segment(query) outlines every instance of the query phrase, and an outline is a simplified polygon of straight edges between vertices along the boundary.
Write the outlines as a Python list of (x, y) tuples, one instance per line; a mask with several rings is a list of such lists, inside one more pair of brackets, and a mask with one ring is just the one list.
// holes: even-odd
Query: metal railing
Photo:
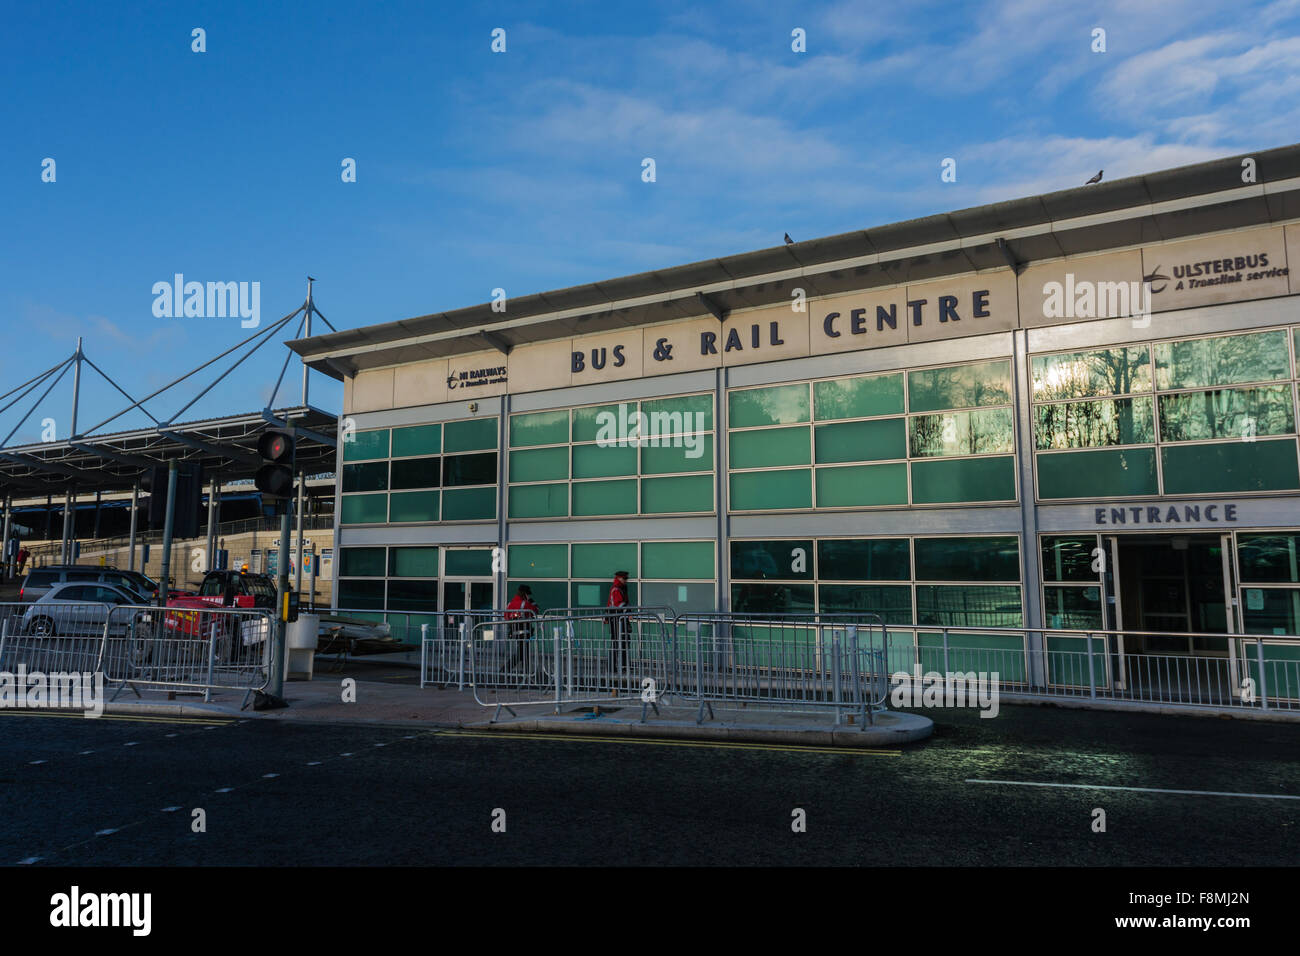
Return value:
[(143, 688), (202, 693), (208, 701), (213, 690), (224, 689), (245, 692), (245, 705), (253, 692), (263, 690), (269, 682), (274, 630), (273, 618), (269, 611), (236, 608), (166, 609), (148, 605), (113, 605), (98, 603), (39, 602), (28, 605), (0, 604), (0, 670), (12, 672), (21, 667), (28, 671), (102, 673), (107, 684), (115, 685), (113, 699), (128, 687), (138, 695)]
[[(889, 664), (892, 686), (931, 675), (976, 674), (993, 683), (1002, 696), (1104, 700), (1232, 710), (1300, 710), (1300, 637), (1287, 635), (1233, 635), (1196, 632), (1152, 632), (1069, 629), (930, 627), (912, 627), (892, 630)], [(1153, 639), (1166, 644), (1173, 640), (1187, 643), (1187, 652), (1146, 648)]]
[(680, 673), (692, 675), (682, 679), (682, 697), (698, 701), (697, 723), (717, 707), (755, 707), (785, 711), (830, 711), (837, 726), (849, 714), (859, 715), (862, 729), (874, 721), (874, 714), (885, 709), (889, 686), (887, 666), (889, 633), (880, 615), (865, 613), (823, 614), (781, 614), (685, 612), (674, 620), (679, 635)]

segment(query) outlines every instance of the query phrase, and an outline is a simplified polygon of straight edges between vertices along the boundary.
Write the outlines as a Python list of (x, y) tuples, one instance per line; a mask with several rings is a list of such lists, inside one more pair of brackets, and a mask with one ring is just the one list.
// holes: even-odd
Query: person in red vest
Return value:
[(530, 647), (531, 621), (537, 617), (540, 609), (532, 600), (530, 586), (521, 584), (508, 606), (504, 616), (506, 621), (517, 622), (509, 625), (509, 635), (511, 639), (512, 662), (526, 660)]
[(611, 638), (611, 671), (615, 674), (626, 667), (630, 625), (626, 609), (629, 604), (627, 592), (628, 571), (616, 571), (611, 586), (606, 604)]
[(17, 564), (17, 572), (20, 576), (23, 574), (25, 565), (30, 556), (29, 550), (25, 547), (20, 547), (16, 554)]

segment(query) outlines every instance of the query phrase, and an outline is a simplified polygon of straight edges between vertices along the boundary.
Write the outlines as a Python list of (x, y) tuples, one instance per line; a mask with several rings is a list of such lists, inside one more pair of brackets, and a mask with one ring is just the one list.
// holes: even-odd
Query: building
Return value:
[[(415, 614), (500, 605), (525, 581), (543, 607), (602, 605), (612, 570), (630, 570), (633, 603), (695, 609), (879, 612), (904, 637), (909, 626), (1107, 628), (1140, 631), (1123, 651), (1228, 655), (1228, 639), (1159, 636), (1159, 632), (1296, 634), (1300, 626), (1300, 462), (1297, 445), (1297, 353), (1300, 342), (1300, 145), (536, 295), (297, 341), (303, 362), (345, 381), (336, 529), (338, 606)], [(1041, 635), (953, 635), (953, 645), (1015, 649)], [(1084, 639), (1048, 636), (1049, 648), (1078, 649)], [(912, 636), (923, 645), (941, 640), (932, 632)]]

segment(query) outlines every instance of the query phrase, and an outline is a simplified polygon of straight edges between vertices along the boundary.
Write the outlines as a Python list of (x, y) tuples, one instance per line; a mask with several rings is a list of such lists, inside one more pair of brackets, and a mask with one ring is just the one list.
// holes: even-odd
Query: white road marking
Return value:
[(1059, 783), (974, 779), (965, 779), (965, 783), (1052, 788), (1062, 788), (1156, 793), (1265, 799), (1281, 799), (1300, 800), (1300, 795), (1213, 791), (1137, 787), (1106, 785)]
[(34, 760), (29, 762), (29, 765), (39, 765), (47, 762), (43, 759)]
[(163, 808), (161, 812), (169, 813), (178, 811), (182, 808), (178, 806), (172, 806), (170, 807)]
[(341, 753), (340, 756), (345, 757), (349, 757), (353, 755), (351, 752), (344, 752), (346, 753)]
[(41, 860), (43, 858), (38, 856), (33, 856), (19, 861), (19, 865), (28, 865), (33, 864)]
[(110, 835), (114, 833), (118, 832), (118, 828), (108, 828), (96, 831), (96, 836), (101, 836)]
[(263, 775), (264, 779), (276, 778), (280, 775), (277, 773), (267, 773)]
[(232, 787), (228, 787), (224, 788), (220, 788), (215, 791), (217, 793), (225, 793), (232, 792), (234, 788)]
[(178, 734), (174, 733), (169, 733), (164, 736), (167, 738), (173, 738), (178, 736)]
[(377, 748), (385, 747), (387, 745), (384, 743), (377, 743), (373, 745)]
[(80, 755), (87, 755), (92, 754), (95, 752), (92, 750), (87, 750), (80, 752), (79, 756)]
[(138, 742), (128, 742), (123, 745), (127, 747), (132, 747), (138, 745)]
[(313, 761), (307, 763), (307, 766), (316, 766), (321, 764), (321, 761)]

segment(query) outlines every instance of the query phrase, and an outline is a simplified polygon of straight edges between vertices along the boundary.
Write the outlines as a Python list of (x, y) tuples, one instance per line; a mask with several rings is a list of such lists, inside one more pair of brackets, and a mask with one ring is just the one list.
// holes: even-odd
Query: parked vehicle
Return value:
[(157, 612), (142, 610), (132, 613), (112, 613), (113, 608), (145, 604), (142, 596), (123, 587), (74, 580), (53, 585), (26, 609), (22, 621), (22, 630), (26, 633), (44, 637), (95, 636), (103, 634), (105, 623), (109, 623), (109, 636), (123, 636), (129, 633), (151, 632)]
[(164, 618), (165, 632), (169, 636), (203, 640), (214, 639), (218, 642), (216, 654), (223, 661), (239, 660), (252, 645), (259, 644), (270, 636), (266, 620), (243, 616), (203, 613), (213, 608), (274, 610), (276, 606), (276, 589), (271, 577), (261, 574), (252, 574), (239, 570), (219, 570), (206, 573), (197, 594), (173, 596), (167, 602), (167, 612)]
[(154, 598), (158, 585), (142, 574), (123, 570), (110, 566), (76, 565), (53, 565), (29, 570), (19, 591), (19, 602), (33, 602), (38, 600), (56, 584), (77, 582), (106, 584), (111, 587), (125, 588), (142, 597), (141, 603), (151, 603)]

